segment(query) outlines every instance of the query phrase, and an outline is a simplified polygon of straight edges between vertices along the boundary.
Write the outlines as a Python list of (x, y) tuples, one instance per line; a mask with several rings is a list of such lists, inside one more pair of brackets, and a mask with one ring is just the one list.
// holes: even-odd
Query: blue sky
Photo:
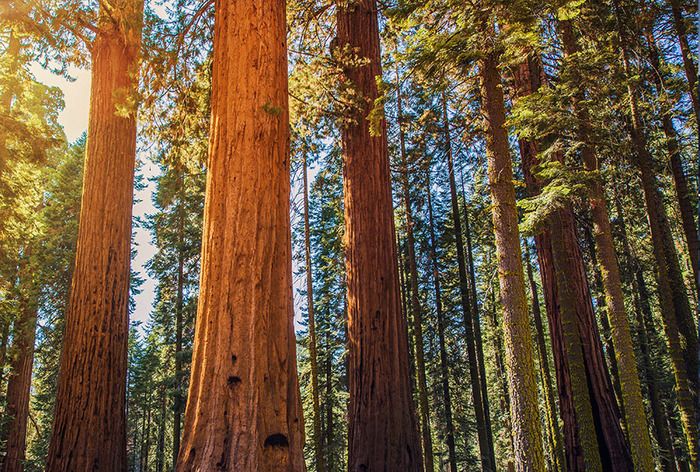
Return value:
[[(73, 142), (87, 129), (90, 89), (90, 71), (85, 69), (73, 69), (69, 72), (75, 80), (69, 81), (36, 65), (31, 70), (37, 80), (47, 85), (59, 87), (64, 93), (65, 108), (59, 116), (59, 120), (64, 129), (68, 141)], [(136, 296), (136, 308), (130, 319), (136, 321), (147, 321), (153, 302), (155, 293), (155, 280), (149, 277), (144, 268), (145, 264), (152, 256), (155, 250), (149, 232), (142, 228), (135, 228), (135, 241), (137, 254), (132, 263), (132, 268), (137, 271), (144, 280), (141, 293)], [(145, 156), (140, 154), (139, 159), (140, 165), (140, 172), (145, 177), (144, 182), (147, 186), (135, 194), (134, 216), (143, 218), (148, 214), (156, 212), (151, 202), (155, 184), (148, 179), (157, 174), (158, 168)]]

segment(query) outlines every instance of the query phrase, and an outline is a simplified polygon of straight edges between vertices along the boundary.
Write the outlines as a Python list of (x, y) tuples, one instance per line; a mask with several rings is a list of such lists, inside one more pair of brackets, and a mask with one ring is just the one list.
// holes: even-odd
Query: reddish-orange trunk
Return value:
[(281, 0), (217, 1), (214, 37), (211, 132), (209, 149), (200, 288), (191, 373), (183, 436), (177, 464), (177, 471), (276, 471), (295, 472), (305, 470), (302, 454), (303, 430), (296, 366), (296, 352), (293, 318), (291, 258), (289, 139), (285, 2)]
[(338, 52), (344, 56), (353, 50), (359, 57), (369, 59), (361, 64), (345, 64), (345, 76), (361, 97), (362, 102), (342, 131), (344, 160), (347, 284), (348, 288), (349, 374), (350, 401), (349, 410), (349, 471), (363, 471), (399, 470), (408, 472), (422, 470), (422, 461), (410, 385), (406, 323), (401, 315), (400, 296), (390, 181), (390, 174), (385, 122), (379, 123), (379, 134), (371, 135), (368, 117), (378, 95), (376, 80), (381, 74), (377, 10), (375, 0), (360, 0), (349, 6), (338, 5)]
[(130, 103), (136, 85), (143, 4), (142, 0), (122, 0), (112, 3), (113, 11), (102, 13), (99, 32), (92, 49), (92, 82), (86, 160), (76, 259), (63, 343), (54, 424), (47, 464), (47, 471), (109, 470), (118, 472), (126, 468), (125, 396), (127, 352), (130, 250), (133, 185), (136, 144), (136, 113)]

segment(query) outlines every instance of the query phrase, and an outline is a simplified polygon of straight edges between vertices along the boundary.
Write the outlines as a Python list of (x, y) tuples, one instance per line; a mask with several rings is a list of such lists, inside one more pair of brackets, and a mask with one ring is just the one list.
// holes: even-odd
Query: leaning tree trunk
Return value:
[[(349, 6), (344, 2), (337, 3), (338, 47), (332, 52), (341, 58), (346, 79), (356, 92), (359, 102), (342, 129), (344, 168), (345, 224), (349, 350), (349, 470), (353, 472), (367, 470), (387, 470), (418, 471), (422, 469), (422, 459), (410, 383), (406, 322), (401, 316), (399, 285), (386, 129), (384, 120), (376, 116), (375, 101), (379, 96), (376, 79), (381, 76), (381, 59), (376, 0), (358, 0)], [(372, 121), (369, 117), (371, 110), (378, 121)], [(347, 55), (355, 55), (366, 60), (359, 61)]]
[(210, 137), (199, 299), (188, 400), (186, 408), (182, 443), (177, 464), (177, 471), (226, 470), (303, 471), (305, 466), (302, 458), (303, 426), (296, 366), (296, 349), (293, 322), (291, 255), (288, 106), (285, 1), (217, 2), (215, 21), (212, 94), (212, 124)]
[[(598, 178), (594, 178), (589, 185), (590, 205), (593, 224), (593, 233), (608, 313), (611, 336), (614, 348), (614, 358), (619, 378), (619, 386), (631, 452), (636, 470), (650, 472), (654, 470), (654, 464), (641, 388), (629, 322), (625, 307), (619, 266), (615, 252), (610, 221), (602, 181)], [(573, 106), (579, 125), (577, 131), (579, 141), (583, 143), (580, 153), (585, 169), (590, 172), (599, 172), (600, 168), (594, 148), (590, 145), (589, 119), (587, 111), (581, 104), (583, 96), (574, 96)], [(578, 46), (570, 21), (561, 21), (562, 39), (566, 56), (578, 54)]]
[(105, 469), (120, 471), (126, 469), (126, 438), (125, 393), (127, 356), (131, 225), (136, 139), (136, 109), (132, 105), (137, 84), (143, 5), (143, 0), (116, 0), (109, 7), (101, 6), (98, 34), (92, 48), (92, 78), (86, 159), (76, 257), (69, 304), (66, 314), (53, 430), (47, 461), (47, 470), (52, 472)]
[(496, 244), (501, 301), (503, 306), (503, 319), (507, 369), (511, 402), (510, 414), (513, 421), (513, 445), (517, 470), (524, 471), (539, 471), (545, 468), (533, 352), (521, 254), (515, 193), (512, 166), (505, 121), (504, 98), (496, 54), (489, 50), (480, 61), (481, 92), (484, 115), (489, 180), (493, 205), (493, 219)]
[(20, 296), (20, 318), (14, 323), (13, 344), (10, 350), (11, 354), (10, 373), (8, 380), (5, 416), (10, 420), (5, 430), (5, 454), (0, 471), (5, 472), (19, 472), (23, 471), (26, 449), (27, 425), (29, 412), (30, 390), (34, 355), (38, 308), (38, 303), (32, 278), (25, 265), (19, 289), (23, 292)]
[(681, 419), (685, 433), (692, 464), (696, 464), (698, 458), (696, 405), (693, 396), (697, 386), (698, 364), (698, 338), (673, 241), (654, 168), (653, 158), (649, 151), (638, 106), (638, 91), (631, 78), (631, 68), (628, 49), (624, 44), (625, 36), (622, 29), (619, 8), (616, 3), (616, 12), (618, 16), (619, 38), (622, 51), (622, 69), (628, 80), (627, 88), (630, 110), (630, 131), (634, 153), (633, 162), (640, 172), (651, 234), (653, 251), (656, 264), (658, 292), (670, 356), (676, 382), (676, 390)]

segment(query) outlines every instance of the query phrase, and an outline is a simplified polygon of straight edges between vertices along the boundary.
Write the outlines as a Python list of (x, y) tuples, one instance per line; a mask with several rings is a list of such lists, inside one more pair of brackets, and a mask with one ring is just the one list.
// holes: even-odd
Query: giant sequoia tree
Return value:
[(143, 7), (142, 0), (122, 0), (101, 7), (96, 36), (92, 44), (92, 82), (82, 201), (75, 267), (67, 312), (56, 405), (56, 411), (47, 469), (53, 471), (65, 471), (112, 468), (119, 471), (126, 467), (125, 393), (130, 263), (131, 214), (136, 146), (136, 124), (135, 89), (138, 79)]
[(285, 1), (226, 2), (217, 4), (214, 40), (211, 127), (205, 208), (200, 290), (189, 393), (185, 417), (184, 433), (176, 470), (302, 470), (302, 420), (296, 370), (296, 352), (293, 325), (289, 207), (289, 130), (287, 86)]
[(349, 370), (350, 403), (349, 410), (349, 467), (351, 471), (395, 469), (409, 471), (420, 471), (422, 463), (409, 375), (406, 323), (402, 317), (391, 193), (386, 124), (381, 114), (377, 81), (381, 75), (379, 31), (375, 0), (361, 0), (350, 4), (338, 3), (338, 39), (334, 54), (342, 63), (344, 73), (359, 100), (353, 104), (349, 122), (343, 124), (342, 133), (343, 144), (348, 302), (348, 324), (350, 357)]

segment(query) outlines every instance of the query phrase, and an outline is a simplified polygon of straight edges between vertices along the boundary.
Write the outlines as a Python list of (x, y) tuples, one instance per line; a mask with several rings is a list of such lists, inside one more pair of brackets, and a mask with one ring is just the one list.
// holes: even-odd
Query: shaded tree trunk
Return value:
[(481, 381), (480, 382), (481, 393), (484, 405), (484, 417), (488, 434), (489, 445), (489, 449), (494, 455), (493, 460), (495, 465), (495, 452), (494, 448), (490, 407), (488, 399), (488, 391), (486, 383), (486, 374), (480, 316), (476, 285), (476, 276), (473, 258), (472, 242), (471, 231), (464, 187), (463, 174), (460, 174), (464, 213), (467, 265), (469, 276), (469, 284), (471, 291), (472, 313), (472, 317), (479, 373)]
[(317, 472), (326, 472), (326, 463), (321, 441), (320, 403), (319, 396), (317, 349), (316, 324), (314, 306), (310, 232), (308, 183), (307, 170), (307, 159), (305, 154), (303, 160), (303, 187), (305, 250), (306, 276), (307, 304), (309, 343), (309, 351), (311, 371), (312, 405), (313, 409), (312, 414), (313, 429), (314, 435), (313, 439), (314, 457)]
[(161, 399), (160, 418), (158, 428), (158, 440), (156, 448), (156, 472), (163, 472), (165, 465), (165, 440), (166, 418), (166, 405), (167, 397), (165, 394), (165, 388), (162, 388), (160, 393)]
[[(661, 115), (662, 128), (666, 139), (666, 147), (669, 157), (671, 172), (673, 178), (676, 196), (678, 202), (683, 230), (688, 248), (688, 253), (693, 269), (696, 290), (700, 295), (700, 241), (698, 237), (698, 230), (696, 225), (691, 193), (683, 167), (683, 159), (676, 131), (673, 124), (671, 110), (666, 106)], [(657, 93), (661, 94), (666, 88), (665, 84), (666, 78), (663, 74), (657, 45), (652, 31), (647, 31), (646, 36), (649, 49), (650, 63), (654, 70), (651, 75), (656, 87)]]
[(430, 183), (430, 177), (428, 173), (427, 200), (429, 215), (430, 238), (431, 250), (430, 255), (433, 268), (433, 279), (435, 295), (436, 314), (438, 325), (438, 337), (440, 356), (440, 376), (445, 417), (446, 440), (448, 449), (448, 454), (449, 468), (450, 472), (457, 472), (457, 464), (455, 442), (455, 433), (453, 421), (451, 398), (449, 383), (449, 364), (446, 347), (445, 338), (445, 318), (443, 313), (439, 271), (439, 265), (437, 257), (437, 247), (435, 234)]
[(465, 335), (471, 384), (471, 390), (474, 406), (478, 434), (481, 465), (484, 471), (495, 470), (495, 454), (491, 447), (492, 442), (489, 438), (492, 434), (486, 419), (484, 404), (487, 399), (482, 397), (481, 380), (479, 373), (478, 362), (474, 337), (474, 327), (468, 282), (466, 271), (464, 244), (458, 200), (451, 142), (450, 124), (445, 93), (443, 91), (442, 96), (443, 121), (445, 145), (447, 150), (447, 159), (453, 222), (457, 256), (459, 280), (460, 299), (464, 318)]
[(548, 355), (537, 287), (533, 273), (528, 244), (526, 239), (524, 249), (527, 273), (530, 286), (532, 301), (532, 311), (535, 328), (539, 358), (540, 371), (545, 397), (546, 418), (551, 456), (551, 465), (550, 470), (556, 471), (564, 469), (565, 463), (564, 453), (560, 430), (556, 414), (555, 390), (552, 379)]
[(87, 146), (76, 258), (69, 303), (66, 314), (53, 429), (47, 461), (47, 470), (51, 472), (104, 469), (119, 471), (126, 470), (126, 436), (125, 395), (128, 331), (129, 278), (132, 204), (136, 141), (136, 109), (128, 107), (137, 85), (143, 6), (143, 0), (117, 0), (108, 7), (101, 6), (98, 32), (92, 48), (92, 76)]
[(24, 468), (24, 463), (26, 450), (27, 424), (29, 412), (30, 392), (35, 345), (38, 308), (38, 302), (29, 270), (26, 266), (22, 272), (20, 303), (20, 317), (14, 324), (13, 344), (10, 350), (11, 354), (10, 373), (8, 381), (5, 416), (10, 422), (6, 426), (4, 442), (6, 451), (0, 471), (5, 472), (21, 472)]
[(669, 0), (672, 13), (674, 26), (678, 39), (686, 77), (688, 85), (688, 91), (690, 95), (696, 119), (696, 124), (700, 127), (700, 103), (698, 99), (697, 80), (697, 70), (692, 57), (692, 52), (689, 45), (688, 36), (684, 18), (682, 12), (681, 5), (679, 0)]
[(425, 472), (434, 472), (432, 436), (430, 421), (430, 413), (426, 375), (423, 330), (423, 310), (420, 304), (417, 265), (416, 261), (413, 213), (411, 203), (408, 164), (403, 127), (403, 114), (399, 75), (397, 70), (396, 78), (397, 86), (397, 104), (400, 148), (403, 201), (406, 221), (406, 237), (408, 272), (410, 284), (410, 303), (412, 314), (414, 337), (415, 364), (418, 392), (420, 428), (423, 452)]
[(178, 455), (180, 449), (181, 433), (181, 419), (184, 403), (182, 387), (184, 374), (183, 369), (183, 314), (184, 292), (184, 225), (185, 221), (184, 206), (184, 190), (185, 186), (184, 177), (184, 170), (180, 170), (178, 176), (179, 194), (178, 198), (177, 233), (178, 244), (176, 249), (178, 254), (177, 276), (176, 283), (176, 304), (175, 308), (176, 312), (175, 341), (175, 387), (173, 406), (173, 464), (176, 464)]
[(382, 73), (376, 0), (360, 0), (349, 6), (344, 3), (337, 4), (338, 46), (334, 54), (356, 54), (367, 61), (343, 63), (344, 76), (356, 91), (361, 102), (341, 129), (343, 147), (348, 326), (349, 342), (349, 470), (353, 472), (367, 470), (389, 470), (418, 471), (423, 467), (410, 382), (406, 322), (401, 316), (400, 297), (386, 129), (385, 121), (370, 123), (369, 116), (379, 95), (376, 80)]
[(504, 332), (507, 369), (511, 402), (510, 414), (513, 419), (513, 445), (517, 471), (544, 470), (545, 466), (542, 441), (534, 363), (521, 254), (512, 166), (505, 121), (505, 106), (496, 53), (489, 50), (479, 62), (482, 105), (484, 116), (489, 181), (493, 206), (493, 218), (499, 273), (500, 296), (503, 307)]
[(286, 28), (285, 1), (254, 1), (217, 3), (215, 18), (212, 96), (212, 128), (210, 137), (199, 299), (190, 382), (182, 442), (177, 465), (177, 471), (226, 470), (302, 471), (305, 467), (302, 454), (303, 425), (296, 366), (296, 349), (293, 322), (290, 211), (290, 189)]

